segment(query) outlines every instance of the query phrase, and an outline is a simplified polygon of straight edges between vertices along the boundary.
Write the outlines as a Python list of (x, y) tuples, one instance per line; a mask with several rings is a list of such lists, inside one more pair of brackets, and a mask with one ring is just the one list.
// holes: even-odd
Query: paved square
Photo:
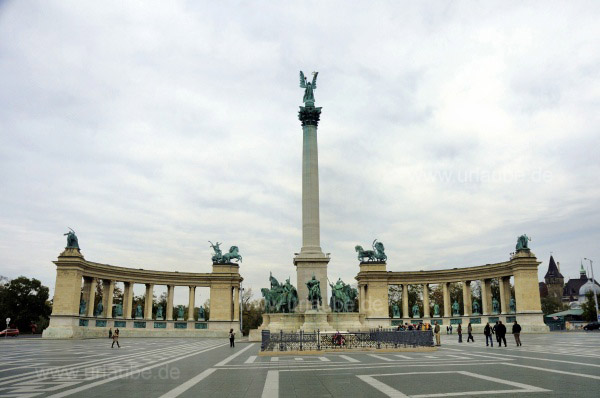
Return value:
[(516, 347), (509, 338), (509, 347), (485, 347), (483, 336), (475, 335), (476, 343), (457, 343), (457, 335), (442, 335), (442, 348), (436, 352), (368, 353), (345, 352), (310, 355), (267, 357), (258, 355), (260, 344), (238, 342), (233, 349), (224, 339), (121, 339), (122, 348), (110, 348), (111, 341), (107, 339), (65, 341), (15, 338), (0, 341), (2, 360), (0, 367), (0, 397), (65, 397), (69, 396), (104, 397), (113, 395), (155, 397), (268, 397), (313, 396), (336, 397), (387, 397), (510, 396), (528, 397), (565, 396), (597, 397), (600, 384), (600, 333), (558, 333), (539, 335), (522, 335), (523, 347)]

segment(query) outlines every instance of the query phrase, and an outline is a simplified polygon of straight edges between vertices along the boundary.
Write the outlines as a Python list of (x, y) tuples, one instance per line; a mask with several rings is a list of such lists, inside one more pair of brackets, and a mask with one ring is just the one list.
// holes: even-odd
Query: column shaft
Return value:
[(152, 320), (153, 318), (153, 289), (154, 285), (149, 283), (145, 285), (146, 287), (144, 303), (144, 319), (148, 320)]
[(112, 280), (103, 280), (103, 316), (107, 318), (112, 318), (113, 314), (112, 313), (113, 299), (115, 282)]
[(194, 286), (189, 286), (189, 291), (188, 312), (188, 321), (194, 321), (195, 303), (195, 291), (196, 287)]
[(481, 281), (482, 310), (483, 315), (489, 315), (491, 312), (490, 306), (491, 304), (491, 280), (489, 279), (485, 279)]
[(443, 290), (443, 299), (444, 317), (450, 317), (451, 315), (451, 307), (449, 289), (449, 283), (445, 282), (442, 284)]
[(405, 318), (410, 318), (409, 309), (409, 305), (408, 300), (409, 302), (408, 295), (408, 285), (403, 283), (402, 288), (402, 317)]
[[(83, 277), (84, 282), (83, 285), (82, 300), (86, 301), (85, 302), (85, 310), (83, 314), (80, 315), (84, 316), (88, 316), (88, 313), (90, 305), (90, 285), (92, 284), (93, 278), (85, 277)], [(54, 313), (54, 308), (53, 311)]]
[(472, 308), (470, 281), (464, 281), (462, 282), (463, 288), (463, 300), (464, 312), (464, 316), (470, 316), (472, 311), (471, 306)]
[(167, 285), (167, 290), (168, 288), (167, 297), (166, 320), (173, 320), (173, 311), (174, 291), (174, 285)]
[(423, 313), (424, 311), (423, 317), (428, 318), (430, 317), (429, 295), (429, 291), (428, 284), (423, 284)]
[(123, 308), (123, 315), (125, 319), (131, 319), (132, 317), (133, 294), (133, 290), (134, 282), (124, 282)]
[(359, 285), (359, 312), (365, 314), (366, 314), (365, 301), (366, 289), (366, 285)]
[[(500, 302), (501, 314), (509, 314), (509, 303), (510, 295), (509, 284), (509, 277), (499, 277)], [(508, 295), (507, 293), (508, 290)]]
[(87, 309), (87, 316), (90, 317), (94, 316), (95, 304), (95, 295), (96, 291), (97, 279), (95, 278), (91, 278), (91, 281), (89, 285), (89, 290), (87, 295), (89, 299)]
[(305, 125), (303, 128), (303, 153), (302, 186), (302, 209), (303, 241), (301, 252), (317, 252), (321, 253), (320, 240), (319, 198), (318, 154), (317, 139), (317, 125)]

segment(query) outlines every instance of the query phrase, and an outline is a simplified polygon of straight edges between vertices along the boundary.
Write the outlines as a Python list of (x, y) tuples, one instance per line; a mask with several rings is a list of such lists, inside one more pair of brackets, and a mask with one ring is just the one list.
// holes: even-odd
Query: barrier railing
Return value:
[(281, 332), (271, 334), (269, 330), (262, 330), (261, 351), (306, 351), (360, 349), (374, 349), (408, 347), (434, 347), (432, 330), (422, 331), (403, 331), (374, 329), (367, 332), (322, 332), (318, 331), (308, 332), (301, 331), (292, 333), (280, 331)]

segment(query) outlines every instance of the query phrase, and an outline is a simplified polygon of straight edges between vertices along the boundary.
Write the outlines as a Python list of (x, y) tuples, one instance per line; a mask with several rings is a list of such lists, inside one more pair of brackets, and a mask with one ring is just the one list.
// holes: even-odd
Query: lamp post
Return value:
[(594, 298), (595, 302), (595, 306), (597, 317), (597, 321), (599, 321), (600, 323), (600, 313), (598, 309), (598, 302), (597, 295), (594, 288), (595, 288), (595, 283), (593, 267), (593, 261), (592, 259), (584, 258), (584, 260), (590, 261), (590, 265), (592, 277), (592, 291)]

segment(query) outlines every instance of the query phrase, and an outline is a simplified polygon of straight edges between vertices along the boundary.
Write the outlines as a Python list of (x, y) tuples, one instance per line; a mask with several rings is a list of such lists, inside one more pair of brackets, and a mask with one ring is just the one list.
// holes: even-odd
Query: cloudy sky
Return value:
[[(54, 288), (55, 260), (65, 245), (67, 226), (76, 230), (84, 256), (90, 261), (148, 269), (210, 272), (210, 240), (241, 247), (243, 283), (255, 291), (268, 284), (269, 270), (281, 280), (296, 273), (291, 259), (301, 246), (301, 167), (302, 129), (296, 115), (304, 92), (298, 86), (298, 71), (320, 71), (315, 100), (323, 109), (319, 130), (322, 248), (331, 255), (328, 278), (352, 281), (359, 268), (354, 245), (368, 246), (376, 238), (385, 243), (389, 270), (417, 270), (479, 265), (507, 260), (520, 234), (527, 233), (541, 265), (539, 274), (542, 279), (552, 252), (566, 277), (577, 277), (582, 256), (595, 259), (600, 275), (600, 131), (600, 4), (596, 2), (433, 2), (322, 2), (197, 2), (0, 1), (0, 275), (35, 277)], [(186, 303), (186, 292), (179, 292), (177, 300)]]

